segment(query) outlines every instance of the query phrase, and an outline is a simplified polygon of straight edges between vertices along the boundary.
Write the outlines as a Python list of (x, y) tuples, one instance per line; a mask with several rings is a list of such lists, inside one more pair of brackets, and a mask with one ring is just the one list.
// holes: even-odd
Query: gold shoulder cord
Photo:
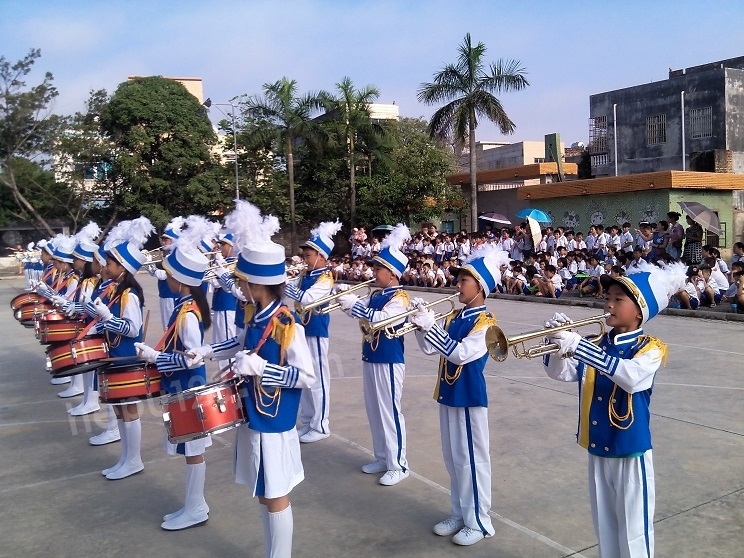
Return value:
[[(259, 379), (254, 378), (253, 383), (256, 410), (261, 414), (270, 418), (275, 418), (278, 414), (280, 408), (282, 388), (274, 387), (272, 393), (262, 386)], [(289, 311), (285, 308), (281, 308), (278, 313), (271, 318), (271, 331), (268, 335), (274, 338), (278, 329), (289, 328), (293, 328), (294, 324), (294, 319)], [(284, 355), (288, 345), (291, 341), (293, 337), (293, 331), (282, 330), (280, 334), (278, 343), (280, 347), (280, 365), (284, 364)], [(290, 324), (282, 324), (279, 318), (279, 314), (283, 315), (290, 320)], [(263, 410), (270, 408), (276, 401), (276, 407), (273, 414)]]
[[(105, 334), (105, 338), (109, 348), (116, 348), (120, 345), (121, 339), (121, 334), (117, 334), (112, 340), (110, 334), (112, 333), (106, 329)], [(126, 305), (128, 298), (129, 288), (122, 293), (120, 298), (121, 302), (120, 307), (120, 313), (122, 313)]]
[[(609, 421), (611, 425), (621, 430), (626, 430), (633, 424), (634, 420), (632, 401), (632, 394), (627, 393), (627, 398), (628, 412), (623, 416), (619, 416), (613, 403), (615, 401), (618, 385), (615, 383), (608, 404), (608, 411)], [(627, 425), (623, 426), (619, 423), (630, 420)]]
[[(379, 340), (381, 332), (382, 331), (378, 331), (373, 334), (373, 339), (370, 343), (370, 347), (373, 352), (377, 352), (376, 351), (379, 345)], [(370, 301), (376, 296), (382, 292), (381, 288), (373, 291), (370, 295)]]
[[(450, 386), (454, 384), (460, 376), (463, 366), (464, 365), (458, 365), (455, 369), (454, 373), (450, 374), (447, 365), (447, 360), (442, 356), (440, 359), (440, 373), (443, 372), (445, 381)], [(454, 314), (449, 314), (446, 319), (444, 326), (445, 332), (446, 330), (449, 334), (448, 330), (451, 323), (454, 318)], [(457, 315), (459, 316), (459, 312)]]

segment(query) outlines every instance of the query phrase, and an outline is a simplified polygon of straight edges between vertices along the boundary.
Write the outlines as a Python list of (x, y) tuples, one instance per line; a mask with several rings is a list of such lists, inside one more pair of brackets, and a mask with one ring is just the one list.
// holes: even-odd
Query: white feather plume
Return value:
[(186, 222), (185, 218), (181, 216), (176, 216), (166, 225), (165, 230), (170, 230), (176, 235), (180, 235), (181, 232)]
[(279, 231), (281, 227), (278, 218), (272, 215), (265, 215), (261, 223), (256, 241), (260, 243), (271, 242), (271, 237)]
[(59, 238), (56, 237), (54, 244), (55, 250), (59, 250), (63, 253), (67, 254), (71, 254), (74, 250), (78, 243), (76, 237), (71, 235), (59, 235)]
[(185, 219), (181, 229), (178, 238), (173, 241), (173, 245), (181, 252), (196, 252), (201, 241), (213, 237), (214, 223), (199, 215), (192, 215)]
[(107, 251), (122, 241), (127, 239), (128, 221), (121, 221), (111, 228), (104, 241), (104, 249)]
[(244, 200), (236, 200), (236, 207), (225, 219), (225, 230), (233, 235), (233, 242), (236, 247), (241, 248), (252, 242), (256, 239), (262, 220), (260, 210), (252, 204)]
[(80, 230), (75, 235), (79, 243), (85, 242), (87, 243), (94, 244), (96, 240), (101, 233), (101, 229), (95, 222), (91, 221)]
[(410, 229), (404, 224), (398, 223), (388, 235), (381, 241), (381, 249), (390, 248), (398, 250), (402, 247), (403, 243), (411, 238)]
[(151, 234), (155, 232), (155, 228), (147, 217), (142, 216), (131, 221), (128, 233), (128, 241), (133, 244), (139, 249), (141, 249)]
[(53, 248), (57, 248), (63, 240), (66, 235), (62, 234), (63, 233), (58, 233), (49, 241), (52, 245)]
[(664, 288), (668, 299), (681, 290), (685, 289), (687, 266), (680, 262), (674, 262), (667, 265), (663, 268), (652, 265), (642, 269), (631, 268), (627, 273), (629, 276), (635, 273), (646, 271), (650, 273)]
[(494, 277), (496, 284), (501, 283), (501, 266), (505, 265), (508, 266), (510, 261), (510, 256), (508, 252), (497, 247), (497, 245), (492, 243), (486, 243), (471, 252), (462, 265), (466, 265), (476, 259), (483, 258), (486, 266)]
[(342, 223), (338, 220), (334, 222), (321, 222), (316, 228), (312, 229), (310, 233), (311, 237), (321, 237), (325, 238), (332, 239), (334, 235), (338, 233), (342, 227)]

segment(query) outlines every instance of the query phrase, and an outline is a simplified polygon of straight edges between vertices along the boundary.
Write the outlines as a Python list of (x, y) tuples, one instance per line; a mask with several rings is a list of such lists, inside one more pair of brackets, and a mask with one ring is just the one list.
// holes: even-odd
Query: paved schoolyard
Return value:
[[(490, 405), (494, 537), (465, 550), (431, 533), (431, 526), (449, 514), (448, 478), (441, 459), (436, 404), (432, 399), (437, 359), (421, 354), (412, 338), (407, 340), (407, 377), (402, 401), (408, 429), (408, 457), (413, 475), (394, 488), (378, 486), (376, 476), (362, 474), (358, 468), (369, 460), (371, 442), (364, 411), (361, 386), (360, 337), (356, 323), (345, 315), (333, 314), (331, 330), (331, 367), (332, 373), (331, 438), (302, 448), (306, 479), (291, 493), (295, 522), (295, 557), (408, 557), (469, 556), (524, 557), (597, 556), (585, 484), (586, 454), (575, 442), (577, 387), (547, 379), (539, 362), (509, 358), (501, 364), (490, 360), (486, 368)], [(31, 331), (23, 328), (12, 318), (8, 303), (22, 285), (20, 279), (0, 280), (0, 306), (6, 309), (0, 320), (0, 387), (0, 556), (231, 556), (263, 556), (262, 529), (257, 504), (245, 488), (234, 484), (231, 471), (233, 432), (217, 435), (207, 454), (207, 497), (211, 510), (208, 525), (174, 534), (159, 530), (161, 516), (183, 505), (184, 459), (167, 457), (160, 448), (164, 430), (156, 401), (145, 406), (142, 453), (146, 466), (144, 473), (119, 481), (106, 481), (99, 471), (118, 460), (119, 444), (93, 448), (86, 440), (101, 429), (102, 413), (70, 420), (64, 410), (75, 401), (59, 399), (44, 370), (44, 352)], [(646, 329), (670, 344), (668, 365), (657, 376), (652, 406), (657, 495), (655, 522), (657, 557), (740, 557), (744, 540), (744, 371), (744, 323), (660, 315)], [(489, 299), (488, 305), (508, 335), (536, 329), (555, 310), (550, 304)], [(151, 313), (147, 340), (154, 345), (161, 333), (154, 280), (140, 274)], [(561, 310), (578, 319), (600, 313), (595, 308), (562, 306)], [(424, 293), (429, 301), (442, 295)]]

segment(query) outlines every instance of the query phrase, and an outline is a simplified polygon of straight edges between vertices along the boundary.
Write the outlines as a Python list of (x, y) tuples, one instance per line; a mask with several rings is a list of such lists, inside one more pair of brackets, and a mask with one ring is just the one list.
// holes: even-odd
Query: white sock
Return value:
[(141, 434), (142, 436), (141, 422), (138, 417), (136, 420), (125, 422), (124, 426), (127, 431), (127, 443), (126, 462), (131, 463), (129, 464), (140, 462), (141, 464)]
[(271, 528), (270, 524), (268, 506), (259, 503), (262, 518), (265, 549), (265, 557), (268, 558), (271, 556)]
[(269, 512), (269, 521), (271, 533), (271, 549), (270, 558), (291, 558), (293, 530), (293, 516), (291, 503), (287, 508), (279, 512)]
[(121, 429), (119, 427), (119, 421), (117, 418), (112, 405), (107, 405), (107, 425), (106, 430), (111, 432), (116, 431), (121, 432)]
[[(119, 461), (112, 467), (103, 470), (102, 473), (104, 476), (118, 469), (123, 465), (126, 460), (128, 442), (124, 425), (123, 419), (116, 419), (118, 429), (120, 433), (121, 449), (121, 453)], [(113, 409), (111, 412), (113, 413)]]

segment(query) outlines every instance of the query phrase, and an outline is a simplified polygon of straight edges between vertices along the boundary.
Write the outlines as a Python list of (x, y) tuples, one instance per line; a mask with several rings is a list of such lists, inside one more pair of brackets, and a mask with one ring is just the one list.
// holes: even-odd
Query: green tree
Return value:
[[(7, 60), (4, 56), (0, 57), (0, 184), (19, 209), (13, 215), (20, 216), (25, 215), (34, 221), (50, 235), (54, 234), (38, 207), (38, 203), (31, 193), (40, 191), (36, 187), (43, 184), (50, 185), (48, 180), (29, 179), (34, 174), (22, 160), (36, 161), (37, 167), (45, 164), (44, 156), (51, 152), (52, 145), (60, 126), (60, 120), (52, 114), (49, 105), (58, 94), (53, 84), (53, 75), (47, 72), (39, 85), (27, 86), (25, 79), (32, 70), (35, 63), (41, 55), (40, 50), (32, 49), (24, 58), (14, 63)], [(17, 174), (19, 168), (24, 169), (24, 177), (29, 180), (20, 181)], [(23, 185), (35, 185), (30, 191)]]
[(117, 148), (112, 164), (113, 179), (121, 182), (122, 187), (116, 191), (114, 203), (123, 217), (146, 215), (157, 225), (163, 225), (175, 214), (211, 214), (217, 207), (229, 205), (234, 187), (224, 182), (210, 149), (216, 142), (216, 135), (199, 101), (179, 82), (155, 76), (133, 79), (120, 84), (101, 114), (101, 129)]
[(264, 96), (249, 96), (242, 104), (244, 114), (258, 121), (258, 125), (253, 128), (254, 140), (263, 143), (270, 138), (276, 141), (276, 151), (283, 151), (286, 161), (286, 169), (289, 185), (289, 204), (292, 252), (298, 247), (295, 206), (295, 176), (294, 147), (298, 140), (309, 135), (312, 129), (312, 115), (321, 105), (319, 94), (311, 92), (301, 96), (297, 92), (297, 82), (284, 77), (274, 83), (267, 83), (263, 85)]
[(516, 126), (508, 117), (499, 99), (493, 93), (521, 90), (529, 85), (525, 77), (526, 71), (517, 60), (500, 60), (484, 68), (485, 45), (481, 42), (473, 46), (469, 32), (458, 49), (459, 55), (456, 63), (446, 65), (434, 75), (432, 83), (421, 83), (417, 97), (420, 102), (431, 104), (447, 103), (433, 114), (429, 123), (429, 133), (433, 136), (446, 137), (452, 133), (455, 140), (464, 144), (467, 138), (470, 150), (471, 228), (476, 231), (478, 224), (477, 189), (477, 166), (475, 146), (475, 133), (479, 117), (484, 117), (495, 123), (503, 134), (512, 134)]
[(344, 77), (342, 81), (336, 84), (336, 95), (325, 92), (321, 93), (328, 114), (331, 119), (325, 121), (335, 130), (336, 141), (345, 147), (349, 176), (349, 205), (350, 225), (353, 229), (356, 225), (356, 169), (358, 140), (361, 135), (369, 137), (383, 133), (382, 127), (372, 122), (370, 116), (369, 105), (375, 101), (380, 95), (379, 90), (373, 86), (367, 86), (361, 89), (356, 89), (349, 77)]

